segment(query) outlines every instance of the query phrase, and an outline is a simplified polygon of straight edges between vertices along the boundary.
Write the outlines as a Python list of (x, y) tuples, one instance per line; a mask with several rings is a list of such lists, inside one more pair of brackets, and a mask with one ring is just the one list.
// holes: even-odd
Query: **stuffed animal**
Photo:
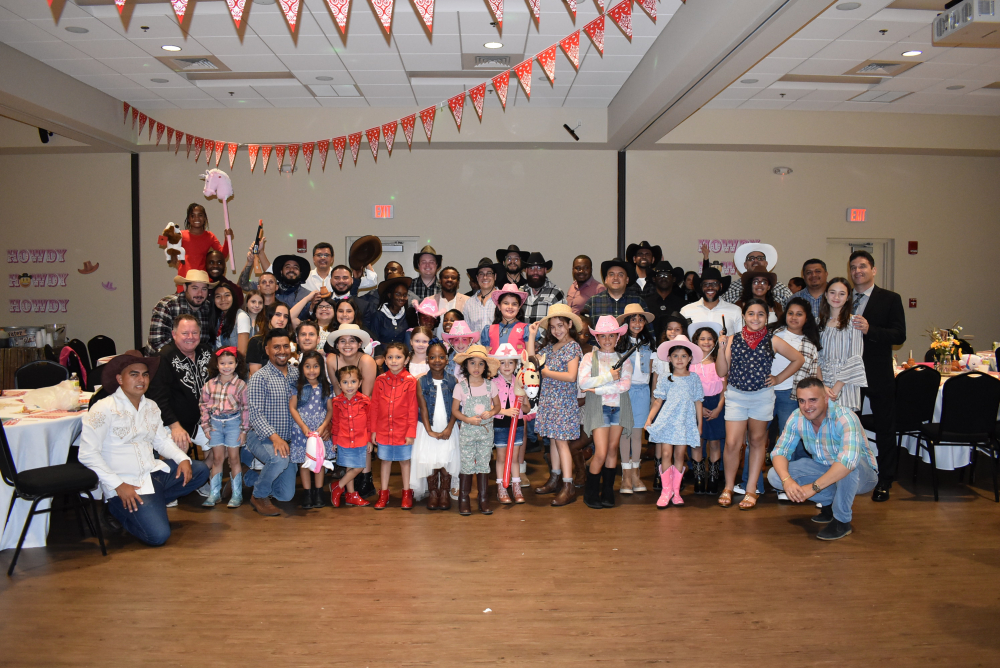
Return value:
[(301, 468), (317, 473), (321, 472), (325, 468), (333, 471), (334, 467), (329, 461), (325, 460), (325, 445), (317, 432), (311, 432), (308, 437), (306, 447), (306, 458)]
[(531, 407), (534, 411), (537, 405), (540, 387), (540, 370), (544, 365), (546, 359), (544, 355), (530, 356), (525, 349), (521, 354), (522, 365), (515, 378), (515, 385), (514, 389), (515, 395), (527, 398)]
[(161, 249), (165, 249), (165, 254), (168, 262), (168, 266), (176, 268), (180, 262), (184, 261), (186, 257), (186, 253), (181, 243), (182, 239), (181, 233), (171, 221), (158, 238), (158, 245)]

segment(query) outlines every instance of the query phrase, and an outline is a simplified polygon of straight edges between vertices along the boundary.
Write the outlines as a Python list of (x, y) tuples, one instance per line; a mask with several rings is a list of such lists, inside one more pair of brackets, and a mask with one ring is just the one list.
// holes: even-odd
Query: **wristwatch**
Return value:
[(818, 493), (822, 490), (821, 489), (815, 482), (811, 485), (814, 492), (814, 493)]

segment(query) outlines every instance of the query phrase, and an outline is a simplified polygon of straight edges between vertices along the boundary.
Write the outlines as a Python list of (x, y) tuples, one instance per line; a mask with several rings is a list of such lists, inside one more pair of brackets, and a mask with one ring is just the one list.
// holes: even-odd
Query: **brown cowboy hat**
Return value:
[(775, 273), (769, 272), (752, 271), (741, 274), (741, 281), (744, 289), (751, 285), (753, 280), (757, 278), (764, 278), (769, 282), (769, 288), (773, 289), (777, 282), (777, 277)]
[(443, 256), (437, 253), (433, 247), (429, 245), (425, 245), (419, 252), (413, 254), (413, 264), (414, 270), (420, 271), (418, 266), (421, 256), (427, 254), (432, 255), (435, 259), (438, 268), (440, 268), (443, 260)]
[(359, 238), (353, 243), (350, 249), (348, 257), (348, 263), (351, 268), (356, 271), (360, 271), (370, 264), (376, 263), (381, 256), (383, 250), (381, 241), (379, 237), (372, 235), (367, 235)]
[(89, 274), (94, 272), (100, 267), (99, 263), (94, 264), (89, 261), (85, 261), (82, 269), (78, 269), (77, 271), (82, 274)]
[(412, 278), (403, 276), (385, 280), (378, 285), (377, 290), (381, 300), (385, 300), (387, 293), (398, 285), (401, 284), (405, 285), (409, 291), (412, 284)]
[(155, 375), (160, 361), (160, 357), (145, 357), (139, 350), (129, 350), (124, 353), (113, 358), (102, 368), (102, 387), (110, 395), (117, 391), (119, 384), (116, 377), (129, 366), (135, 364), (146, 364), (151, 379)]

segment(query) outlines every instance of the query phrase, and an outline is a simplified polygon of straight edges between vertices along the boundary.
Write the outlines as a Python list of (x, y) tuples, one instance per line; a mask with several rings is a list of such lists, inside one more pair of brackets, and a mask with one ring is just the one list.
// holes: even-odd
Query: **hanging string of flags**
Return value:
[[(148, 124), (147, 141), (151, 141), (155, 125), (157, 147), (166, 133), (168, 150), (173, 142), (176, 156), (183, 141), (189, 159), (193, 146), (197, 162), (204, 151), (206, 164), (211, 164), (213, 156), (217, 168), (224, 153), (228, 155), (230, 170), (234, 165), (239, 146), (246, 145), (252, 174), (261, 155), (265, 174), (273, 152), (280, 172), (287, 151), (293, 172), (301, 151), (308, 173), (311, 169), (314, 152), (319, 151), (321, 169), (325, 170), (329, 149), (332, 143), (339, 167), (343, 167), (345, 149), (349, 146), (352, 159), (356, 166), (362, 135), (367, 139), (373, 158), (377, 162), (380, 139), (385, 141), (387, 152), (391, 157), (397, 126), (402, 126), (408, 149), (412, 150), (414, 130), (418, 114), (427, 140), (431, 141), (438, 106), (447, 106), (460, 132), (466, 96), (471, 100), (480, 123), (488, 84), (484, 82), (443, 102), (405, 117), (343, 136), (294, 144), (272, 144), (232, 142), (205, 139), (165, 125), (123, 101), (123, 124), (131, 114), (133, 130), (138, 125), (139, 137)], [(491, 78), (490, 83), (505, 111), (511, 71), (527, 97), (530, 101), (533, 63), (537, 60), (550, 83), (554, 82), (557, 50), (561, 50), (577, 71), (580, 65), (580, 30), (576, 30), (556, 43), (510, 69)], [(603, 0), (596, 0), (602, 14), (581, 28), (603, 58), (604, 52), (605, 17), (609, 17), (628, 39), (632, 39), (632, 4), (636, 1), (652, 21), (656, 21), (656, 0), (623, 0), (604, 12)], [(350, 0), (327, 0), (342, 31), (346, 25)], [(429, 30), (433, 15), (433, 0), (413, 0), (426, 20)], [(238, 27), (246, 0), (227, 0)], [(369, 0), (385, 9), (388, 23), (382, 22), (386, 30), (390, 28), (393, 0)], [(487, 0), (498, 24), (502, 22), (503, 0)], [(183, 19), (188, 0), (170, 0), (179, 19)], [(278, 0), (284, 10), (293, 5), (297, 16), (299, 0)], [(528, 0), (534, 14), (540, 0)], [(340, 26), (340, 15), (334, 5), (343, 11), (344, 25)], [(569, 4), (575, 18), (576, 2), (571, 0)], [(120, 11), (126, 0), (116, 0)], [(294, 30), (294, 18), (290, 18), (289, 25)]]

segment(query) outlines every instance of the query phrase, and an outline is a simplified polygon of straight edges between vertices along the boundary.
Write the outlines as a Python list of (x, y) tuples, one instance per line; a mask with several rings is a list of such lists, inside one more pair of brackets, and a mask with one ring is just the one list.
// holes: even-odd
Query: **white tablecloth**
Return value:
[[(20, 471), (47, 466), (66, 463), (70, 446), (78, 439), (82, 428), (82, 418), (86, 412), (81, 412), (71, 416), (54, 419), (20, 419), (16, 424), (4, 427), (16, 468)], [(31, 504), (20, 498), (15, 505), (0, 540), (0, 550), (12, 549), (16, 546)], [(23, 546), (27, 548), (45, 546), (49, 525), (49, 513), (34, 516)], [(0, 483), (0, 516), (6, 517), (13, 493), (12, 487)], [(47, 499), (39, 503), (38, 508), (43, 509), (51, 506), (51, 500)], [(7, 418), (13, 415), (12, 410), (0, 409), (0, 415)]]

